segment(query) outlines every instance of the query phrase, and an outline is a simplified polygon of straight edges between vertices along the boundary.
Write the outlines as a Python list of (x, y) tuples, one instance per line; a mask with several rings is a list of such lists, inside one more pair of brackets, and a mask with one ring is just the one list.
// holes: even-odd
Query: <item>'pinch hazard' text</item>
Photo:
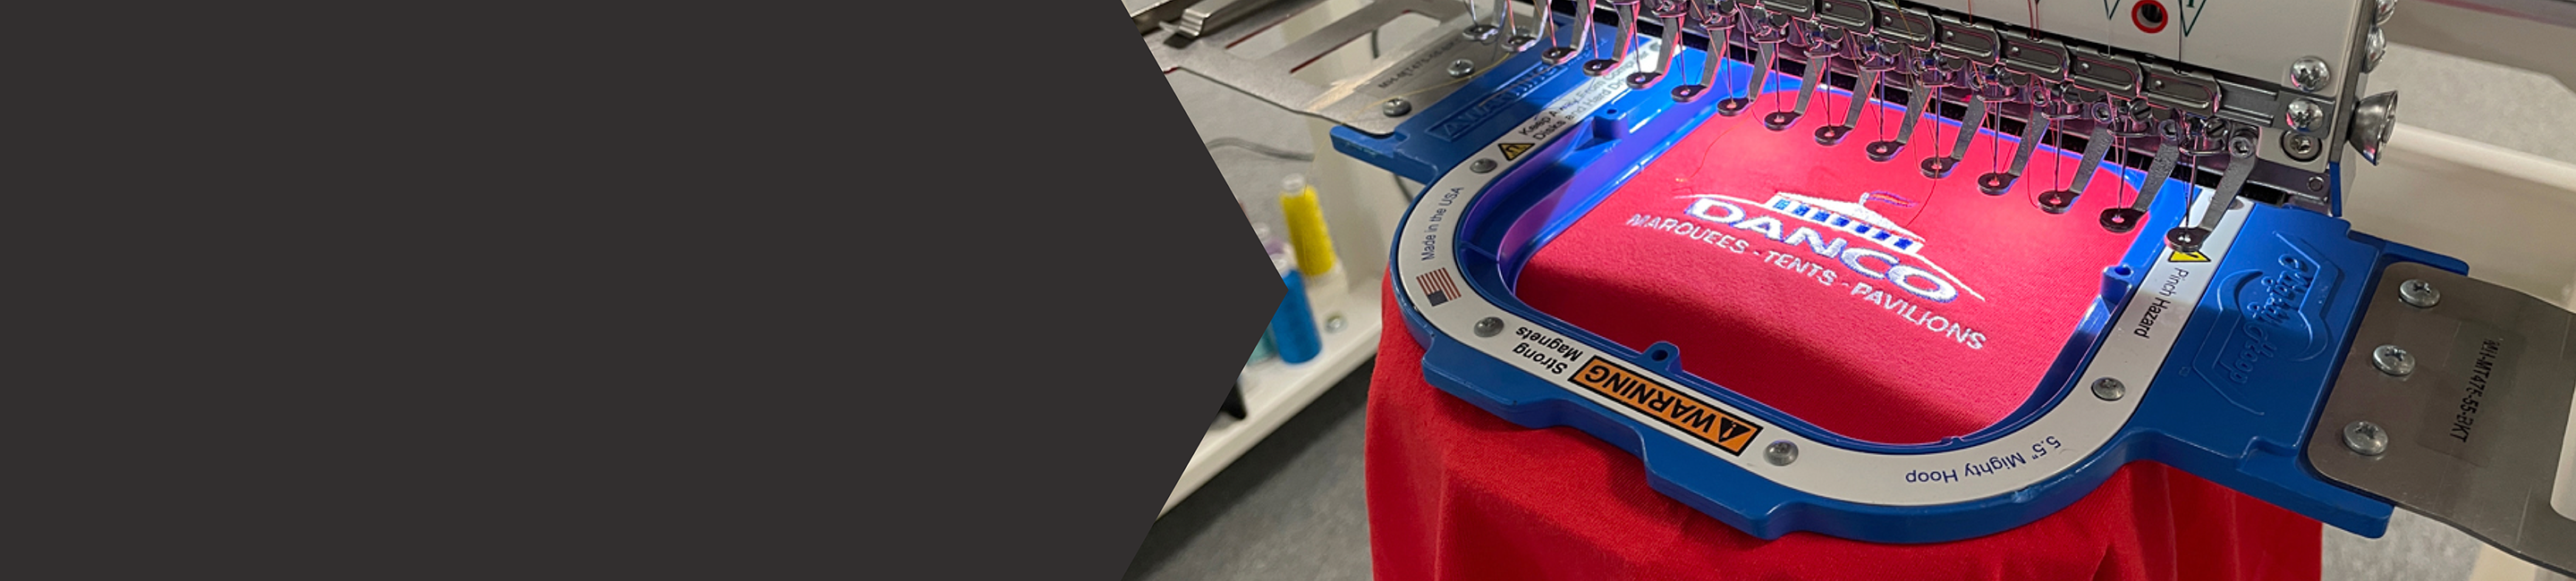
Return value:
[(1762, 428), (1751, 422), (1707, 405), (1703, 402), (1610, 363), (1596, 356), (1573, 376), (1575, 382), (1731, 453), (1740, 455)]

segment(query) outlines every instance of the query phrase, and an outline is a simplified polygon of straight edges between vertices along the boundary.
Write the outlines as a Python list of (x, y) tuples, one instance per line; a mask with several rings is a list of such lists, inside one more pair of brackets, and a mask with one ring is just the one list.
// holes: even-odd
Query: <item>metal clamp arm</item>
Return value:
[(2576, 387), (2576, 314), (2519, 292), (2417, 263), (2400, 263), (2383, 271), (2311, 437), (2307, 458), (2320, 476), (2460, 529), (2510, 553), (2563, 574), (2576, 575), (2576, 464), (2576, 432), (2570, 429)]

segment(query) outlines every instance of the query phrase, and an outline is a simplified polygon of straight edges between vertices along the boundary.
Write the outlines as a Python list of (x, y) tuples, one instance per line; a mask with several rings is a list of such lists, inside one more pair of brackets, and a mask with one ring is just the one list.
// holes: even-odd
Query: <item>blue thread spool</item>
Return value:
[(1273, 347), (1284, 362), (1292, 364), (1309, 361), (1319, 354), (1321, 348), (1320, 334), (1309, 303), (1302, 277), (1296, 269), (1282, 269), (1282, 281), (1287, 287), (1286, 296), (1272, 318), (1269, 328), (1269, 337)]

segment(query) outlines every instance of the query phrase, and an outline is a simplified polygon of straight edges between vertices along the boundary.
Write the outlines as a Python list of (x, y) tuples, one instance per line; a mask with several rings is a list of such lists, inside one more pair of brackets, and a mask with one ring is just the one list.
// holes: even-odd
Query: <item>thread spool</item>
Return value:
[(1270, 322), (1269, 335), (1273, 348), (1284, 363), (1294, 364), (1310, 361), (1320, 353), (1321, 345), (1320, 333), (1308, 297), (1305, 284), (1299, 271), (1282, 262), (1277, 264), (1280, 268), (1282, 282), (1287, 288), (1285, 296)]
[(1284, 179), (1280, 203), (1289, 233), (1289, 244), (1296, 258), (1295, 268), (1310, 279), (1320, 279), (1336, 273), (1338, 262), (1316, 192), (1301, 175), (1293, 174)]

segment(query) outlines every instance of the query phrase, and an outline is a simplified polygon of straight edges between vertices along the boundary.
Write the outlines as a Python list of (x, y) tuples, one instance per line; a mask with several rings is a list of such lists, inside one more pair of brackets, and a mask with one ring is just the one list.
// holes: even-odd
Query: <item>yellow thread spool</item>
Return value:
[(1316, 193), (1301, 176), (1292, 174), (1284, 180), (1281, 205), (1289, 232), (1289, 241), (1297, 260), (1299, 270), (1307, 277), (1321, 276), (1335, 268), (1336, 258)]

